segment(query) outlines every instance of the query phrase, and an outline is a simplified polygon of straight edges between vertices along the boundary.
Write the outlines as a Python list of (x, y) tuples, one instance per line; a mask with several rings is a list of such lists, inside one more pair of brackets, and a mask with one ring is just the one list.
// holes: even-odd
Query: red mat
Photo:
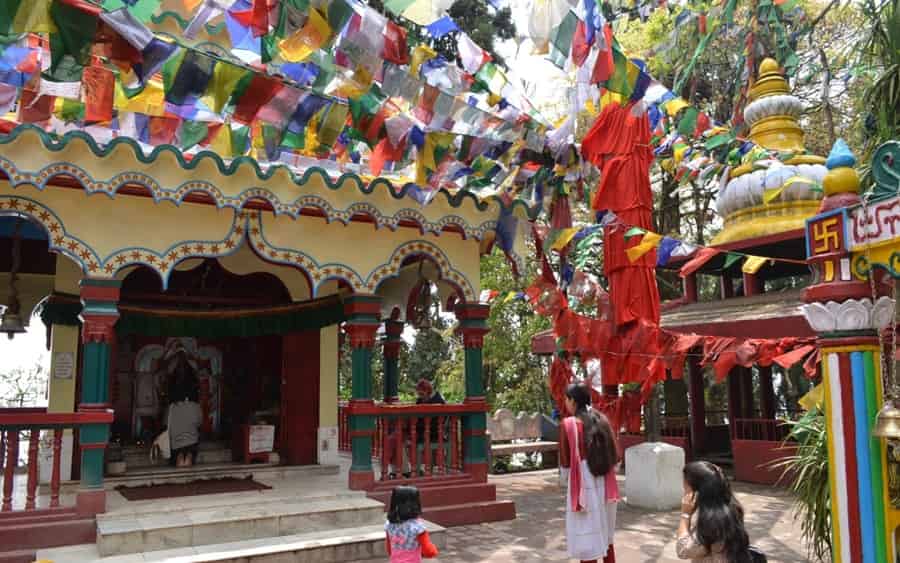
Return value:
[(267, 490), (272, 488), (253, 480), (252, 476), (244, 479), (229, 477), (214, 479), (204, 479), (178, 484), (161, 484), (130, 487), (122, 486), (116, 487), (117, 491), (129, 501), (150, 500), (165, 498), (192, 496), (211, 494)]

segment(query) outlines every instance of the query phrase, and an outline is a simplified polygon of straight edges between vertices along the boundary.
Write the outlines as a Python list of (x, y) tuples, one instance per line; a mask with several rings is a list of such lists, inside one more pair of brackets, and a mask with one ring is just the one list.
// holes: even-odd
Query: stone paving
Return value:
[[(445, 547), (438, 561), (443, 563), (470, 562), (511, 563), (568, 562), (565, 549), (563, 499), (556, 470), (491, 477), (498, 488), (498, 497), (515, 500), (519, 517), (513, 521), (449, 528)], [(735, 482), (734, 488), (745, 509), (748, 528), (752, 542), (764, 550), (770, 563), (794, 563), (808, 561), (800, 535), (800, 525), (793, 521), (791, 499), (784, 490)], [(621, 504), (618, 511), (615, 544), (618, 563), (673, 563), (677, 561), (674, 545), (679, 511), (660, 513), (648, 512)], [(624, 477), (620, 477), (620, 488), (624, 491)]]

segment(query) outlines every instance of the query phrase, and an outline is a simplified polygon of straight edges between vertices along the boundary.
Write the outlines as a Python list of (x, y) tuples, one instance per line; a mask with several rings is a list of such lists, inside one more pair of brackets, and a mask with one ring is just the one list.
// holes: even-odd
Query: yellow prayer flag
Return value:
[(824, 386), (821, 382), (799, 400), (798, 399), (798, 404), (807, 411), (812, 410), (813, 407), (821, 407), (824, 403)]
[(308, 155), (314, 155), (318, 149), (319, 144), (317, 136), (318, 125), (319, 119), (317, 114), (308, 123), (305, 132), (304, 153)]
[(505, 297), (502, 302), (504, 304), (514, 299), (517, 294), (518, 293), (514, 291), (510, 291)]
[(165, 113), (165, 94), (162, 82), (158, 80), (149, 80), (145, 86), (142, 92), (131, 98), (126, 97), (119, 81), (116, 81), (115, 86), (114, 107), (121, 112), (129, 112), (145, 114), (151, 116), (163, 116)]
[(435, 12), (432, 0), (415, 0), (400, 14), (405, 18), (421, 26), (427, 26), (439, 17)]
[(630, 262), (634, 262), (651, 250), (657, 247), (663, 235), (648, 231), (644, 235), (640, 243), (630, 248), (626, 249), (626, 254)]
[(762, 266), (768, 261), (768, 258), (764, 257), (750, 255), (747, 258), (742, 267), (742, 272), (748, 274), (753, 274), (757, 273)]
[(13, 33), (19, 34), (24, 33), (56, 33), (58, 30), (50, 14), (50, 6), (54, 0), (31, 0), (28, 2), (23, 2), (19, 7), (13, 20), (12, 29)]
[(487, 104), (490, 106), (494, 106), (498, 104), (499, 104), (502, 99), (502, 97), (498, 94), (493, 93), (489, 93), (488, 97), (487, 98)]
[(601, 97), (600, 102), (601, 109), (605, 107), (611, 103), (616, 103), (621, 105), (623, 101), (623, 96), (617, 93), (605, 89)]
[(189, 13), (193, 12), (196, 7), (204, 0), (182, 0), (182, 4), (183, 4), (186, 12)]
[(551, 249), (558, 251), (560, 251), (565, 248), (579, 231), (579, 228), (568, 228), (562, 230), (559, 235), (553, 243)]
[(317, 50), (330, 38), (332, 31), (326, 20), (321, 15), (317, 9), (313, 8), (309, 12), (309, 16), (305, 25), (289, 37), (279, 42), (278, 46), (281, 57), (289, 62), (300, 62), (304, 60)]
[(208, 149), (222, 157), (229, 158), (233, 156), (232, 149), (232, 137), (230, 124), (225, 123), (220, 127), (218, 132), (212, 140)]
[(686, 144), (681, 146), (677, 146), (673, 151), (673, 160), (676, 164), (683, 160), (685, 154), (689, 148)]
[(665, 105), (666, 111), (671, 118), (678, 114), (678, 112), (687, 107), (689, 107), (689, 105), (684, 99), (679, 97), (669, 101)]
[(421, 65), (437, 56), (436, 51), (427, 45), (423, 44), (419, 44), (415, 48), (412, 53), (409, 71), (409, 74), (414, 77), (418, 77)]
[(208, 88), (208, 93), (202, 97), (202, 101), (215, 113), (221, 113), (241, 79), (249, 72), (238, 66), (230, 64), (217, 64), (214, 69), (211, 82)]

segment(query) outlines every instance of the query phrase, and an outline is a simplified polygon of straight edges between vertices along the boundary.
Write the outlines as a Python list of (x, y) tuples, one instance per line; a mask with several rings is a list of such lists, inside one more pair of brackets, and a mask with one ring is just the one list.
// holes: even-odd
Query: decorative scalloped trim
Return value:
[(389, 261), (375, 268), (369, 275), (367, 280), (366, 289), (373, 294), (383, 282), (398, 276), (403, 260), (410, 256), (425, 255), (434, 261), (438, 268), (441, 280), (445, 281), (456, 287), (465, 299), (473, 302), (477, 300), (473, 286), (465, 275), (451, 267), (450, 261), (446, 255), (439, 247), (428, 241), (423, 240), (407, 241), (395, 249)]
[(884, 270), (890, 274), (895, 279), (900, 278), (900, 251), (895, 251), (889, 256), (889, 263), (875, 262), (870, 266), (869, 261), (865, 254), (856, 255), (853, 261), (853, 272), (861, 279), (867, 279), (873, 266)]
[(43, 204), (26, 197), (2, 195), (0, 199), (0, 217), (7, 216), (18, 216), (28, 218), (43, 228), (48, 236), (48, 248), (52, 251), (65, 255), (79, 265), (85, 273), (96, 274), (100, 272), (102, 262), (94, 250), (84, 242), (68, 233), (63, 223), (57, 214)]
[[(238, 157), (226, 164), (218, 154), (210, 151), (200, 151), (188, 162), (182, 152), (172, 145), (158, 145), (146, 156), (136, 141), (126, 137), (117, 137), (101, 148), (90, 135), (80, 131), (70, 131), (57, 141), (44, 131), (30, 124), (17, 126), (9, 135), (0, 138), (0, 145), (9, 144), (26, 132), (36, 132), (47, 150), (55, 152), (63, 150), (69, 142), (78, 139), (85, 143), (94, 155), (100, 158), (107, 157), (120, 143), (130, 147), (136, 160), (143, 164), (151, 164), (164, 152), (172, 152), (183, 170), (194, 170), (203, 159), (211, 159), (222, 176), (233, 176), (241, 166), (251, 166), (258, 180), (270, 180), (281, 167), (286, 170), (295, 184), (301, 186), (309, 182), (313, 174), (318, 174), (329, 189), (338, 190), (345, 181), (353, 182), (361, 193), (369, 195), (380, 185), (384, 185), (394, 199), (402, 199), (416, 185), (407, 183), (398, 192), (390, 181), (379, 177), (367, 184), (356, 174), (344, 173), (333, 182), (327, 171), (318, 167), (307, 168), (301, 176), (285, 166), (273, 166), (264, 172), (256, 160), (245, 156)], [(241, 201), (240, 205), (230, 204), (212, 183), (200, 181), (187, 182), (174, 190), (163, 190), (153, 178), (137, 172), (123, 173), (106, 182), (95, 180), (76, 164), (60, 163), (45, 167), (36, 173), (21, 171), (8, 159), (0, 159), (0, 165), (9, 175), (14, 186), (21, 183), (35, 184), (41, 190), (52, 175), (54, 166), (61, 167), (61, 171), (73, 176), (89, 191), (102, 191), (113, 196), (122, 183), (137, 183), (145, 186), (153, 192), (155, 201), (167, 199), (179, 204), (190, 191), (203, 191), (213, 197), (220, 207), (229, 206), (239, 208), (250, 197), (258, 197), (270, 202), (276, 212), (297, 216), (301, 208), (291, 210), (286, 203), (282, 203), (268, 190), (256, 188), (242, 192), (241, 196), (232, 200)], [(462, 226), (467, 235), (480, 240), (497, 226), (496, 220), (486, 221), (475, 227), (466, 228), (462, 218), (454, 216), (444, 217), (437, 223), (428, 223), (417, 210), (399, 211), (392, 221), (417, 216), (423, 229), (437, 232), (449, 223)], [(491, 204), (479, 201), (471, 192), (462, 191), (452, 194), (441, 188), (441, 193), (451, 207), (460, 208), (468, 199), (477, 211), (486, 211)], [(490, 198), (502, 207), (514, 211), (520, 205), (528, 219), (534, 219), (540, 210), (536, 207), (530, 209), (524, 202), (516, 201), (508, 206), (497, 195)]]

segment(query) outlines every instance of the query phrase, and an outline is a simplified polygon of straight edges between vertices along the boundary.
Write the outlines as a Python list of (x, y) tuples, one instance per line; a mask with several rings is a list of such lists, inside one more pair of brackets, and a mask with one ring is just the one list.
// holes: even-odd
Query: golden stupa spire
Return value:
[(760, 64), (758, 79), (751, 88), (749, 94), (750, 102), (744, 110), (745, 121), (750, 125), (750, 137), (753, 142), (767, 149), (798, 154), (804, 152), (804, 133), (798, 121), (803, 109), (801, 101), (791, 94), (788, 83), (775, 60), (767, 58)]

